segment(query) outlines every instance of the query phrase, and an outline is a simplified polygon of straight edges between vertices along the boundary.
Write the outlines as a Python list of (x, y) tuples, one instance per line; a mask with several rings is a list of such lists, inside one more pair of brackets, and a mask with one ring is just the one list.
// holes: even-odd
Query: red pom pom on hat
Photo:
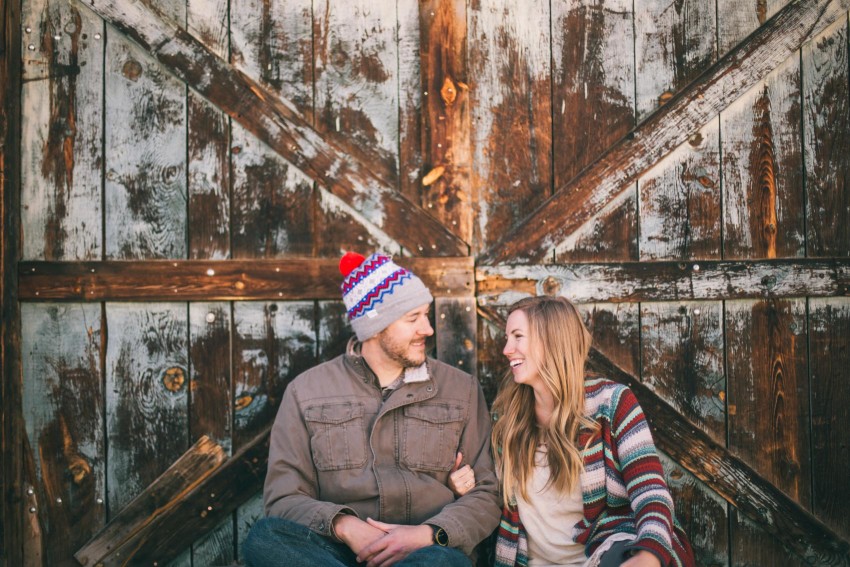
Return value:
[(355, 252), (348, 251), (341, 259), (339, 265), (339, 270), (343, 276), (348, 276), (352, 271), (363, 263), (365, 259), (365, 257)]

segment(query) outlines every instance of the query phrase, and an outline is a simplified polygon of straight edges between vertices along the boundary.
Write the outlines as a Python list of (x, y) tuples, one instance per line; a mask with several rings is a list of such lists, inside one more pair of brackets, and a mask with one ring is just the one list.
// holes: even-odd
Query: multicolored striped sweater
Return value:
[[(693, 552), (685, 535), (674, 519), (673, 504), (648, 424), (635, 396), (627, 387), (607, 380), (588, 377), (585, 384), (586, 413), (600, 424), (600, 431), (591, 438), (591, 431), (583, 431), (579, 438), (579, 446), (587, 446), (583, 453), (585, 469), (581, 477), (584, 511), (584, 519), (575, 526), (564, 526), (574, 533), (575, 541), (584, 544), (588, 557), (611, 534), (625, 532), (637, 536), (628, 549), (650, 551), (658, 557), (662, 566), (693, 567), (695, 563)], [(497, 537), (495, 567), (527, 566), (528, 562), (528, 541), (516, 505), (504, 507)]]

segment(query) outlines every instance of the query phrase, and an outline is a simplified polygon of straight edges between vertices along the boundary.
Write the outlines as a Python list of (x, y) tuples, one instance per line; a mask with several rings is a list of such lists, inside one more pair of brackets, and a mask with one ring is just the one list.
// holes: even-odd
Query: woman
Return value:
[(504, 507), (496, 545), (496, 567), (519, 565), (541, 566), (622, 567), (693, 566), (693, 550), (673, 518), (673, 505), (646, 420), (632, 392), (627, 387), (593, 376), (585, 376), (585, 363), (592, 339), (575, 307), (567, 299), (542, 296), (520, 300), (511, 307), (506, 326), (506, 344), (503, 351), (510, 364), (510, 372), (494, 403), (493, 410), (497, 418), (492, 434), (497, 469), (502, 483)]

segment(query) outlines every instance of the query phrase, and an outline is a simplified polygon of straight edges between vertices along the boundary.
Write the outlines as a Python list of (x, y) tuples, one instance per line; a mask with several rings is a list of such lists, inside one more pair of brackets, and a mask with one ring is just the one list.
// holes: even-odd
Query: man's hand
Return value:
[(641, 550), (626, 561), (621, 564), (621, 567), (661, 567), (661, 564), (656, 555), (646, 550)]
[(355, 516), (347, 514), (340, 514), (334, 518), (333, 525), (333, 530), (337, 537), (351, 549), (355, 554), (359, 554), (363, 550), (376, 541), (386, 535), (385, 531), (375, 526), (371, 525)]
[(367, 567), (388, 567), (403, 559), (413, 551), (431, 545), (433, 541), (433, 532), (430, 526), (425, 525), (409, 526), (383, 523), (367, 518), (368, 525), (387, 534), (374, 542), (361, 551), (357, 553), (357, 561), (367, 562)]

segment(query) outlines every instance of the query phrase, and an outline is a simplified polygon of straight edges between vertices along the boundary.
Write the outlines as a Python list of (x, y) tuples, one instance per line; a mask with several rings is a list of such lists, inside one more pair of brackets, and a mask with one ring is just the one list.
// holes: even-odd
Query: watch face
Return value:
[(446, 532), (440, 527), (436, 527), (434, 531), (434, 538), (436, 543), (441, 546), (448, 546), (448, 536)]

